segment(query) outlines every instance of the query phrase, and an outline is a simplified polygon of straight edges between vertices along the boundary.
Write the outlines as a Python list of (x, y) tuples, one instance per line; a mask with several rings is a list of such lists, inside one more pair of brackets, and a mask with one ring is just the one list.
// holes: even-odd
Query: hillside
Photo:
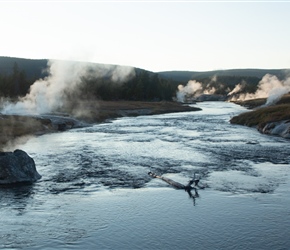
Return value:
[(29, 91), (31, 86), (39, 79), (43, 79), (46, 83), (41, 85), (46, 88), (52, 84), (47, 82), (54, 78), (52, 85), (57, 84), (57, 81), (61, 81), (62, 85), (66, 84), (68, 86), (73, 85), (79, 81), (78, 89), (72, 87), (66, 88), (55, 87), (57, 92), (62, 92), (68, 97), (76, 99), (76, 93), (84, 99), (92, 98), (106, 100), (122, 100), (145, 101), (159, 101), (164, 100), (171, 101), (177, 89), (178, 83), (171, 80), (159, 78), (158, 74), (147, 70), (125, 66), (118, 65), (93, 63), (76, 61), (54, 60), (50, 63), (47, 59), (37, 60), (8, 57), (0, 57), (0, 97), (14, 99), (20, 96), (25, 96)]
[(185, 83), (193, 79), (197, 80), (205, 78), (209, 78), (215, 76), (229, 76), (250, 77), (256, 77), (261, 78), (266, 74), (270, 74), (275, 75), (279, 78), (284, 78), (286, 75), (286, 69), (230, 69), (228, 70), (222, 70), (206, 71), (202, 72), (194, 71), (170, 71), (158, 72), (159, 76), (168, 79), (178, 81)]
[[(172, 71), (156, 73), (142, 69), (117, 65), (58, 60), (53, 62), (51, 67), (53, 73), (48, 76), (54, 78), (53, 83), (56, 83), (55, 78), (61, 78), (62, 84), (74, 74), (74, 79), (70, 79), (66, 84), (71, 85), (75, 80), (80, 82), (78, 90), (70, 91), (71, 88), (58, 89), (58, 92), (63, 91), (70, 101), (77, 100), (81, 102), (88, 99), (98, 99), (110, 101), (124, 100), (131, 101), (160, 101), (164, 100), (169, 101), (176, 100), (181, 101), (190, 100), (194, 100), (202, 94), (211, 95), (215, 94), (219, 100), (225, 100), (231, 94), (252, 94), (256, 92), (260, 81), (267, 73), (276, 75), (279, 79), (284, 79), (287, 71), (283, 69), (240, 69), (222, 70), (201, 72), (189, 71)], [(46, 70), (49, 59), (36, 60), (8, 57), (0, 57), (0, 96), (4, 98), (15, 99), (20, 96), (24, 96), (29, 92), (30, 88), (35, 81), (48, 75)], [(191, 78), (199, 82), (193, 86), (185, 86)], [(122, 84), (116, 84), (119, 78), (123, 78)]]
[[(192, 79), (200, 79), (209, 78), (215, 76), (228, 76), (251, 77), (255, 77), (262, 78), (266, 73), (275, 75), (279, 78), (284, 78), (286, 75), (286, 69), (229, 69), (227, 70), (201, 71), (170, 71), (156, 72), (160, 78), (176, 81), (181, 83), (185, 83)], [(13, 68), (15, 63), (17, 63), (19, 70), (25, 71), (27, 77), (30, 78), (32, 77), (35, 78), (43, 77), (45, 74), (44, 70), (46, 69), (47, 65), (48, 59), (29, 59), (10, 57), (6, 57), (0, 56), (0, 74), (9, 74), (13, 72)], [(135, 68), (136, 71), (139, 72), (145, 71), (151, 74), (155, 74), (153, 72), (147, 71), (143, 69)], [(92, 65), (101, 65), (96, 63), (92, 63)], [(117, 66), (115, 65), (107, 65), (110, 66)]]
[[(6, 57), (0, 56), (0, 74), (12, 74), (14, 69), (14, 65), (17, 64), (17, 66), (20, 71), (24, 71), (27, 77), (30, 78), (41, 78), (47, 75), (46, 70), (49, 59), (30, 59), (11, 57)], [(139, 73), (145, 71), (149, 73), (150, 74), (155, 74), (152, 72), (148, 71), (138, 68), (134, 68), (137, 73)], [(102, 66), (105, 64), (93, 63), (88, 63), (89, 65), (94, 66)], [(107, 64), (104, 66), (111, 67), (115, 67), (119, 65)], [(87, 63), (85, 62), (78, 62), (81, 63)]]
[(0, 74), (11, 74), (13, 71), (13, 69), (16, 62), (18, 68), (20, 71), (24, 71), (28, 79), (29, 78), (39, 78), (45, 76), (45, 68), (46, 70), (48, 60), (46, 59), (26, 59), (22, 58), (6, 57), (1, 57), (0, 55)]

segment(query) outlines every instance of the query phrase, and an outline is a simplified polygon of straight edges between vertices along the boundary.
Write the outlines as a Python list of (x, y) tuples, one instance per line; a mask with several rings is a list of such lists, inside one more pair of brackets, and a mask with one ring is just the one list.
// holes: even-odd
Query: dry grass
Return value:
[(260, 99), (255, 99), (243, 101), (235, 101), (234, 103), (238, 104), (239, 105), (243, 106), (249, 109), (253, 109), (263, 105), (266, 103), (266, 98), (258, 98)]
[(272, 122), (286, 120), (290, 119), (290, 94), (288, 94), (283, 96), (279, 102), (276, 105), (264, 107), (258, 107), (265, 103), (267, 99), (260, 99), (250, 100), (242, 102), (237, 102), (237, 104), (244, 106), (248, 108), (256, 108), (255, 110), (243, 113), (237, 116), (232, 118), (230, 122), (234, 124), (237, 124), (249, 126), (255, 126), (262, 127), (266, 125), (267, 123)]
[(286, 120), (290, 119), (290, 104), (280, 104), (278, 105), (277, 105), (266, 107), (259, 108), (255, 110), (244, 113), (232, 118), (230, 122), (234, 124), (237, 124), (249, 126), (263, 126), (267, 123), (269, 122)]

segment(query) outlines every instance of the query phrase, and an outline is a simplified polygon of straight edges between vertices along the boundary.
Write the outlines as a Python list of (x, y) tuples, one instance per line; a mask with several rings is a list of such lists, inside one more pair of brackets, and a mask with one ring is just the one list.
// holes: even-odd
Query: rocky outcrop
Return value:
[(14, 184), (21, 183), (32, 183), (40, 179), (41, 175), (37, 172), (34, 160), (26, 152), (17, 149), (13, 152), (0, 152), (0, 185)]
[(290, 120), (282, 120), (284, 121), (269, 122), (262, 126), (260, 125), (258, 128), (259, 132), (264, 133), (262, 134), (267, 134), (271, 135), (280, 136), (285, 138), (290, 139)]

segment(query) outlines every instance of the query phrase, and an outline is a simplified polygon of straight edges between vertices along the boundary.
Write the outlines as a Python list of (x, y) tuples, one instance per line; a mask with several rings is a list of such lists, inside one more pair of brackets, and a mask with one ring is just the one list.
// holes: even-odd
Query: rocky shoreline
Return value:
[(89, 126), (93, 124), (104, 122), (117, 118), (129, 116), (150, 115), (161, 114), (177, 112), (198, 111), (199, 108), (189, 106), (174, 102), (150, 102), (116, 101), (99, 101), (97, 106), (88, 106), (86, 109), (86, 113), (92, 114), (88, 117), (71, 117), (65, 114), (27, 115), (6, 115), (0, 114), (0, 151), (18, 142), (19, 138), (24, 140), (30, 136), (32, 136), (62, 131), (79, 127)]

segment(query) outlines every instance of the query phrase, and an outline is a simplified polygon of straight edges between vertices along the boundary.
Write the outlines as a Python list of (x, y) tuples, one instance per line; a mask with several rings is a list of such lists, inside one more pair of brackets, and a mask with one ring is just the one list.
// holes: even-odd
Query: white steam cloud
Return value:
[(243, 80), (242, 82), (236, 85), (234, 89), (227, 94), (229, 96), (233, 95), (234, 94), (238, 93), (243, 90), (246, 84), (245, 80), (244, 82)]
[(184, 85), (178, 85), (178, 90), (176, 94), (176, 98), (178, 102), (184, 102), (189, 101), (193, 98), (196, 98), (204, 94), (207, 95), (211, 95), (215, 94), (216, 90), (216, 88), (211, 86), (211, 84), (217, 81), (217, 77), (215, 76), (213, 76), (205, 88), (200, 82), (199, 82), (195, 80), (190, 80), (185, 87)]
[[(280, 80), (274, 75), (266, 74), (261, 80), (258, 85), (257, 91), (254, 93), (243, 93), (232, 97), (230, 101), (241, 101), (253, 99), (263, 98), (267, 98), (266, 104), (264, 105), (272, 105), (279, 101), (283, 95), (289, 93), (290, 91), (290, 79), (289, 77), (284, 80)], [(238, 92), (239, 85), (237, 85), (229, 94), (233, 94)]]
[[(246, 82), (242, 81), (238, 84), (231, 90), (228, 90), (229, 93), (227, 95), (230, 99), (230, 101), (241, 101), (253, 99), (263, 98), (267, 98), (266, 105), (272, 105), (279, 101), (282, 96), (290, 92), (290, 76), (284, 80), (279, 80), (276, 75), (266, 74), (261, 80), (258, 85), (255, 93), (241, 93), (246, 86)], [(202, 95), (214, 95), (217, 89), (224, 87), (222, 86), (218, 86), (216, 83), (217, 80), (215, 75), (206, 87), (200, 82), (193, 80), (189, 81), (186, 86), (180, 85), (178, 86), (178, 90), (176, 94), (177, 101), (182, 102), (192, 101), (192, 99), (198, 99)]]
[(1, 113), (6, 114), (43, 114), (53, 112), (62, 108), (65, 101), (64, 92), (74, 91), (82, 82), (83, 78), (91, 79), (96, 78), (109, 77), (114, 83), (122, 83), (135, 75), (134, 68), (122, 66), (101, 65), (77, 62), (71, 62), (54, 60), (48, 62), (48, 77), (38, 80), (30, 87), (30, 91), (26, 96), (19, 99), (17, 103), (5, 102)]
[(177, 99), (179, 102), (183, 102), (190, 96), (194, 96), (202, 93), (202, 85), (201, 83), (194, 80), (190, 80), (187, 84), (186, 86), (180, 85), (178, 87), (178, 91), (176, 95)]

